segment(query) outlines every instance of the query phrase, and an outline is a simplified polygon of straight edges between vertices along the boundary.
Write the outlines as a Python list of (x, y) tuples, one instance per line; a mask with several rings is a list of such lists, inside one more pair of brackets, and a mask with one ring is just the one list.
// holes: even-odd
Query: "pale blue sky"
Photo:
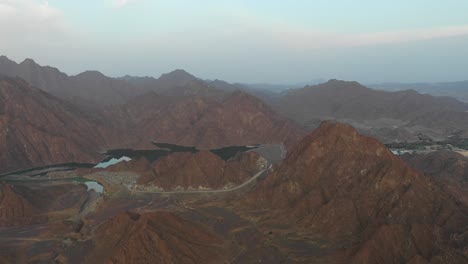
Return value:
[(216, 0), (51, 0), (47, 1), (31, 0), (0, 0), (0, 23), (8, 23), (12, 27), (0, 29), (3, 38), (0, 44), (0, 52), (16, 60), (32, 57), (40, 64), (56, 66), (72, 75), (88, 69), (95, 69), (113, 77), (126, 74), (158, 76), (176, 68), (183, 68), (202, 78), (218, 78), (233, 82), (263, 82), (286, 83), (301, 82), (318, 78), (335, 78), (360, 81), (365, 83), (392, 81), (412, 82), (419, 81), (447, 81), (468, 79), (468, 0), (400, 0), (388, 1), (354, 0), (293, 0), (289, 1), (271, 0)]

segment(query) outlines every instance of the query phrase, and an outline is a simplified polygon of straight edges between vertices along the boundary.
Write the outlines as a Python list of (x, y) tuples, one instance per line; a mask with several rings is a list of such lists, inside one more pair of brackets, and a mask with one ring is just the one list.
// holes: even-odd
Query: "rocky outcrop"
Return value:
[(195, 153), (184, 152), (171, 154), (164, 158), (155, 162), (150, 172), (147, 171), (142, 173), (142, 177), (138, 180), (138, 184), (142, 185), (159, 187), (168, 190), (179, 188), (188, 189), (208, 188), (213, 189), (217, 189), (239, 185), (258, 172), (265, 161), (257, 154), (253, 152), (244, 153), (240, 153), (228, 161), (224, 161), (218, 156), (209, 151), (206, 150)]
[(199, 225), (185, 220), (172, 213), (160, 211), (160, 212), (143, 213), (129, 212), (122, 213), (106, 222), (97, 228), (93, 241), (94, 247), (93, 251), (87, 256), (85, 263), (224, 263), (226, 256), (223, 247), (223, 240), (210, 232), (205, 228)]

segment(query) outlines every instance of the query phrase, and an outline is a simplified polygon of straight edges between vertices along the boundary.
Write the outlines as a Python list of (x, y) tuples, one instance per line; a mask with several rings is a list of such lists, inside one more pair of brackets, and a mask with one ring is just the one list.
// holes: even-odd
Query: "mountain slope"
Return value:
[(74, 103), (84, 109), (88, 109), (99, 110), (104, 105), (122, 104), (135, 97), (151, 91), (155, 92), (162, 95), (182, 97), (185, 96), (212, 97), (221, 98), (232, 92), (232, 89), (227, 89), (213, 85), (198, 78), (183, 70), (179, 69), (173, 71), (162, 75), (158, 78), (125, 76), (120, 78), (114, 78), (108, 77), (97, 71), (86, 71), (75, 76), (69, 76), (55, 68), (48, 66), (41, 66), (31, 59), (27, 59), (20, 63), (17, 63), (4, 56), (0, 56), (0, 74), (12, 77), (20, 77), (35, 86), (53, 95)]
[[(463, 249), (467, 244), (466, 236), (468, 229), (467, 207), (456, 203), (451, 195), (446, 193), (426, 177), (416, 172), (375, 139), (359, 135), (355, 129), (347, 125), (325, 122), (315, 131), (300, 142), (288, 155), (282, 164), (278, 167), (245, 198), (244, 203), (255, 209), (268, 209), (278, 221), (300, 226), (324, 240), (339, 244), (344, 243), (349, 245), (347, 253), (351, 259), (348, 263), (385, 263), (408, 262), (412, 259), (420, 257), (426, 260), (442, 258), (454, 253), (453, 263), (463, 263), (468, 259), (463, 254)], [(464, 241), (461, 245), (454, 246), (452, 239), (458, 236)]]
[(94, 243), (95, 249), (87, 256), (86, 263), (222, 263), (225, 257), (223, 247), (223, 240), (212, 234), (203, 227), (191, 222), (189, 222), (169, 212), (162, 212), (141, 213), (129, 212), (122, 213), (106, 222), (97, 229), (95, 233)]
[(423, 120), (440, 112), (462, 115), (467, 115), (468, 105), (449, 97), (433, 97), (429, 95), (423, 95), (411, 90), (395, 92), (388, 92), (377, 90), (373, 90), (363, 86), (356, 82), (350, 82), (331, 80), (326, 83), (290, 90), (274, 104), (274, 109), (285, 116), (309, 127), (315, 127), (320, 120), (336, 119), (353, 125), (381, 138), (392, 135), (380, 135), (378, 129), (383, 128), (391, 130), (400, 130), (409, 131), (413, 134), (429, 131), (436, 135), (454, 132), (458, 128), (466, 129), (461, 123), (454, 127), (446, 128), (442, 120), (434, 118), (433, 126), (427, 127)]
[(0, 57), (0, 74), (12, 77), (20, 77), (35, 86), (53, 95), (67, 100), (85, 108), (91, 106), (95, 107), (108, 104), (122, 103), (129, 98), (141, 93), (139, 89), (131, 86), (125, 81), (108, 77), (96, 71), (88, 71), (75, 76), (69, 76), (55, 68), (47, 66), (41, 66), (31, 59), (27, 59), (18, 64), (4, 56)]
[(117, 132), (102, 125), (70, 104), (46, 93), (17, 78), (0, 77), (0, 150), (0, 171), (4, 172), (46, 164), (68, 162), (91, 162), (99, 160), (101, 148), (112, 145), (112, 142), (124, 142), (116, 138), (119, 136)]
[(263, 143), (283, 143), (289, 146), (294, 145), (304, 134), (303, 130), (288, 120), (281, 118), (275, 113), (265, 104), (253, 96), (243, 92), (237, 91), (227, 98), (222, 104), (207, 111), (195, 124), (188, 134), (181, 139), (181, 144), (187, 144), (191, 142), (200, 142), (199, 145), (208, 148), (215, 148), (226, 142), (224, 146), (239, 144), (245, 145)]
[(183, 152), (170, 154), (162, 159), (155, 162), (152, 168), (152, 173), (145, 172), (138, 180), (139, 184), (156, 186), (168, 190), (172, 190), (181, 187), (185, 189), (191, 188), (196, 189), (200, 187), (215, 189), (220, 189), (228, 186), (239, 185), (252, 176), (261, 169), (260, 166), (266, 162), (255, 152), (241, 153), (228, 161), (224, 161), (218, 156), (207, 150), (196, 153)]
[(209, 149), (233, 145), (244, 145), (264, 143), (284, 143), (290, 147), (301, 138), (305, 133), (301, 128), (277, 115), (266, 105), (258, 99), (245, 93), (238, 91), (233, 93), (223, 100), (213, 98), (187, 97), (182, 98), (161, 96), (151, 93), (133, 100), (118, 111), (112, 111), (115, 113), (120, 112), (121, 119), (127, 118), (134, 127), (141, 132), (143, 138), (158, 141)]
[(199, 97), (207, 97), (222, 98), (227, 95), (235, 89), (235, 86), (225, 82), (219, 81), (212, 82), (210, 81), (204, 81), (181, 69), (178, 69), (162, 75), (157, 79), (152, 77), (135, 77), (127, 76), (122, 78), (130, 84), (143, 90), (156, 92), (157, 94), (174, 97), (194, 96)]
[(425, 93), (430, 94), (436, 96), (449, 96), (457, 99), (464, 102), (468, 103), (468, 81), (460, 81), (456, 82), (430, 83), (391, 83), (375, 84), (368, 86), (391, 91), (406, 90), (410, 89), (415, 90), (421, 93)]
[(460, 154), (450, 151), (438, 151), (426, 154), (406, 154), (402, 156), (402, 159), (406, 160), (410, 165), (419, 171), (432, 178), (444, 188), (444, 189), (466, 205), (468, 206), (468, 159)]

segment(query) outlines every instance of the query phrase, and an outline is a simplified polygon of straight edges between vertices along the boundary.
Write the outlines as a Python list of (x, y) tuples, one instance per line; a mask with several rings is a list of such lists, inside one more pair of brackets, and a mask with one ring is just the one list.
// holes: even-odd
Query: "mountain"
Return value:
[(171, 87), (183, 86), (192, 81), (198, 80), (199, 79), (182, 69), (177, 69), (173, 71), (165, 74), (161, 75), (158, 80), (161, 84), (159, 86), (168, 88)]
[(262, 90), (279, 93), (284, 92), (290, 89), (295, 89), (303, 87), (307, 85), (313, 85), (322, 83), (326, 81), (327, 80), (321, 79), (317, 79), (307, 82), (296, 83), (288, 84), (282, 84), (260, 83), (245, 83), (241, 84), (252, 89), (258, 90)]
[(30, 59), (26, 59), (22, 62), (18, 64), (4, 56), (0, 56), (0, 74), (13, 77), (19, 77), (25, 80), (33, 85), (42, 89), (47, 92), (60, 94), (66, 92), (64, 91), (68, 84), (68, 77), (65, 73), (61, 72), (57, 69), (49, 66), (41, 66), (37, 64), (34, 60)]
[(289, 146), (294, 145), (304, 134), (303, 130), (290, 121), (281, 118), (265, 104), (255, 97), (244, 92), (236, 91), (220, 104), (211, 108), (202, 115), (193, 126), (189, 132), (181, 138), (180, 143), (183, 145), (193, 145), (195, 142), (197, 146), (208, 148), (213, 148), (231, 145), (244, 145), (264, 143), (283, 143)]
[(69, 77), (68, 82), (60, 88), (64, 90), (61, 94), (60, 92), (48, 91), (52, 94), (74, 101), (81, 100), (88, 101), (88, 106), (92, 104), (100, 106), (102, 105), (115, 104), (121, 104), (133, 97), (148, 91), (139, 87), (130, 85), (126, 82), (115, 78), (108, 77), (97, 71), (86, 71), (75, 76)]
[[(55, 97), (32, 86), (23, 80), (16, 78), (2, 77), (0, 83), (0, 129), (0, 146), (7, 151), (0, 152), (1, 172), (5, 172), (54, 163), (71, 162), (95, 162), (102, 158), (101, 152), (111, 148), (149, 148), (152, 141), (175, 143), (209, 149), (227, 146), (266, 143), (284, 143), (290, 147), (303, 136), (304, 132), (301, 128), (275, 114), (272, 110), (258, 99), (242, 92), (235, 92), (223, 99), (210, 97), (176, 96), (159, 95), (151, 92), (135, 98), (122, 105), (106, 107), (104, 111), (95, 111), (93, 114), (67, 101)], [(89, 72), (78, 78), (97, 77), (101, 74), (95, 72)]]
[(127, 99), (143, 92), (135, 87), (130, 86), (127, 82), (120, 80), (108, 77), (97, 71), (88, 71), (75, 76), (69, 76), (55, 68), (48, 66), (41, 66), (31, 59), (27, 59), (18, 64), (4, 56), (0, 57), (0, 74), (12, 77), (20, 77), (35, 86), (53, 95), (72, 102), (85, 108), (92, 106), (94, 107), (109, 104), (123, 103)]
[(67, 162), (94, 162), (101, 159), (100, 151), (110, 146), (123, 146), (126, 141), (131, 140), (133, 136), (122, 134), (118, 128), (110, 128), (101, 122), (84, 113), (74, 106), (43, 91), (33, 87), (25, 81), (18, 78), (0, 77), (0, 150), (0, 173), (42, 165)]
[[(467, 115), (468, 105), (452, 98), (444, 97), (436, 97), (420, 94), (412, 90), (393, 92), (369, 89), (356, 82), (348, 82), (336, 80), (331, 80), (326, 83), (290, 90), (275, 103), (273, 108), (283, 115), (311, 128), (315, 127), (323, 120), (333, 119), (343, 122), (349, 123), (365, 132), (384, 139), (393, 133), (398, 134), (409, 132), (413, 135), (420, 133), (428, 133), (434, 136), (445, 136), (462, 128), (464, 124), (459, 124), (455, 127), (446, 128), (443, 120), (433, 119), (434, 125), (426, 128), (424, 122), (417, 122), (421, 118), (428, 118), (441, 112), (449, 113), (455, 115)], [(386, 129), (386, 134), (382, 135), (378, 129)], [(407, 140), (407, 138), (393, 138), (393, 140)], [(404, 132), (395, 133), (396, 129)]]
[(271, 104), (277, 101), (277, 100), (281, 95), (280, 91), (277, 91), (273, 89), (264, 88), (260, 86), (258, 87), (245, 84), (234, 83), (234, 84), (229, 83), (220, 80), (216, 80), (208, 83), (211, 85), (217, 87), (226, 91), (232, 91), (239, 90), (250, 94), (260, 99), (266, 103)]
[(306, 133), (295, 124), (280, 117), (265, 104), (256, 97), (240, 91), (235, 91), (222, 100), (208, 97), (168, 97), (152, 93), (136, 98), (118, 110), (112, 111), (114, 115), (118, 112), (119, 118), (111, 119), (130, 120), (127, 126), (134, 127), (142, 133), (142, 137), (149, 140), (171, 143), (208, 149), (234, 145), (244, 145), (266, 143), (284, 143), (288, 146), (292, 146), (296, 142)]
[(223, 247), (223, 240), (210, 232), (204, 227), (181, 218), (170, 212), (159, 211), (155, 212), (140, 213), (134, 212), (124, 212), (114, 217), (101, 225), (96, 229), (93, 241), (93, 251), (87, 255), (85, 263), (224, 263), (226, 256)]
[(423, 127), (433, 131), (440, 131), (446, 135), (454, 135), (463, 138), (468, 138), (468, 113), (459, 111), (456, 112), (452, 111), (448, 111), (440, 110), (442, 111), (437, 111), (425, 113), (411, 120), (407, 125), (409, 127)]
[(314, 235), (315, 239), (331, 245), (326, 248), (334, 248), (337, 255), (344, 254), (347, 263), (407, 263), (411, 261), (421, 260), (432, 263), (466, 263), (467, 257), (464, 252), (468, 232), (468, 208), (456, 202), (450, 194), (445, 192), (425, 176), (418, 173), (399, 158), (395, 156), (382, 144), (372, 138), (360, 135), (355, 129), (348, 125), (329, 122), (323, 122), (319, 128), (305, 138), (291, 150), (286, 159), (248, 195), (239, 203), (250, 208), (267, 212), (269, 221), (300, 227)]
[(406, 154), (401, 157), (408, 162), (412, 167), (430, 177), (448, 192), (449, 192), (460, 201), (464, 203), (468, 206), (468, 158), (458, 153), (450, 151), (438, 151), (425, 154)]
[(123, 77), (131, 86), (139, 87), (140, 90), (151, 91), (161, 95), (176, 97), (194, 96), (199, 97), (210, 97), (221, 98), (233, 91), (229, 83), (224, 83), (228, 86), (221, 85), (221, 81), (217, 82), (205, 81), (200, 79), (181, 69), (178, 69), (162, 75), (157, 79), (150, 77)]
[(126, 76), (119, 78), (111, 78), (97, 71), (86, 71), (75, 76), (69, 76), (55, 68), (48, 66), (41, 66), (31, 59), (27, 59), (18, 64), (4, 56), (0, 56), (0, 74), (12, 77), (20, 77), (35, 86), (53, 95), (71, 102), (83, 109), (92, 109), (92, 111), (100, 110), (103, 106), (109, 105), (122, 104), (135, 97), (151, 91), (161, 94), (171, 96), (205, 96), (222, 97), (228, 92), (211, 85), (180, 69), (162, 75), (157, 79), (150, 77), (140, 77)]
[(407, 90), (409, 89), (417, 91), (423, 93), (430, 94), (434, 96), (447, 96), (455, 98), (468, 104), (468, 81), (459, 81), (457, 82), (451, 82), (429, 83), (390, 83), (374, 84), (370, 84), (369, 87), (391, 91)]
[(143, 173), (143, 176), (139, 178), (138, 184), (155, 186), (167, 190), (172, 190), (177, 188), (190, 189), (204, 188), (219, 189), (230, 186), (237, 186), (252, 176), (261, 169), (261, 165), (265, 163), (255, 152), (241, 153), (228, 161), (224, 161), (218, 156), (207, 150), (204, 150), (196, 153), (183, 152), (171, 154), (164, 158), (155, 162), (150, 173)]

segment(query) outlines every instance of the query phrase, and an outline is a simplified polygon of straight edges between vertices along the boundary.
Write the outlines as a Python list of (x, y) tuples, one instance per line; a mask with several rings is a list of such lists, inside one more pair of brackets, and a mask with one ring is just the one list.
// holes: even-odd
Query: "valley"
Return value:
[[(468, 204), (466, 182), (467, 158), (459, 154), (467, 152), (466, 104), (455, 99), (427, 96), (410, 91), (384, 92), (370, 89), (357, 83), (336, 80), (296, 89), (271, 97), (248, 88), (222, 81), (205, 81), (180, 69), (156, 78), (133, 77), (111, 78), (97, 72), (87, 72), (74, 76), (67, 76), (31, 61), (17, 64), (2, 57), (0, 71), (9, 65), (0, 78), (0, 245), (0, 263), (357, 263), (467, 263)], [(30, 77), (24, 67), (36, 72), (42, 78)], [(107, 100), (101, 100), (101, 94), (116, 94)], [(79, 93), (74, 89), (88, 87)]]
[(188, 1), (98, 0), (90, 1), (0, 0), (0, 264), (468, 264), (468, 34), (468, 1), (306, 1)]
[[(462, 190), (446, 192), (432, 185), (427, 179), (413, 171), (376, 140), (360, 135), (350, 126), (327, 122), (285, 155), (282, 145), (260, 145), (246, 152), (240, 152), (221, 162), (206, 173), (236, 161), (240, 157), (248, 157), (252, 151), (269, 153), (276, 165), (265, 160), (248, 178), (235, 187), (218, 189), (208, 188), (191, 189), (189, 184), (172, 190), (160, 189), (139, 190), (137, 183), (147, 176), (145, 166), (163, 164), (173, 171), (184, 169), (182, 164), (168, 162), (171, 155), (187, 155), (191, 158), (200, 157), (212, 159), (203, 152), (181, 152), (189, 149), (170, 145), (175, 152), (150, 163), (143, 157), (117, 163), (105, 168), (82, 168), (38, 174), (34, 170), (4, 178), (13, 194), (20, 195), (23, 202), (31, 205), (31, 213), (24, 212), (22, 216), (13, 215), (15, 221), (27, 221), (30, 214), (35, 220), (31, 224), (16, 226), (2, 226), (0, 244), (11, 249), (1, 258), (20, 259), (29, 262), (40, 259), (64, 263), (91, 263), (109, 260), (119, 263), (130, 261), (148, 261), (164, 254), (164, 258), (184, 262), (177, 253), (184, 250), (202, 253), (190, 257), (208, 263), (249, 263), (255, 261), (273, 262), (279, 260), (289, 263), (346, 263), (351, 259), (353, 263), (360, 263), (362, 257), (376, 259), (381, 254), (388, 254), (388, 259), (443, 258), (450, 254), (451, 259), (464, 263), (463, 249), (458, 246), (445, 246), (450, 237), (463, 237), (467, 220), (464, 205), (451, 203), (452, 196), (463, 200)], [(410, 250), (403, 255), (397, 251), (386, 252), (380, 248), (366, 249), (368, 239), (386, 245), (388, 239), (406, 239), (404, 233), (407, 228), (414, 236), (411, 247), (425, 247), (423, 251)], [(425, 245), (426, 240), (438, 219), (446, 219), (444, 224), (437, 224), (444, 235), (437, 239), (437, 244)], [(195, 173), (198, 163), (188, 163), (194, 177), (205, 177)], [(442, 203), (448, 208), (434, 214), (432, 209)], [(142, 252), (148, 246), (161, 253), (154, 255)], [(390, 204), (393, 199), (385, 196), (400, 197), (398, 205)], [(48, 205), (48, 195), (54, 195), (55, 205)], [(411, 211), (414, 203), (421, 207), (418, 211)], [(373, 197), (373, 202), (360, 200), (364, 197)], [(377, 217), (377, 222), (365, 221), (371, 217)], [(154, 238), (164, 244), (153, 244)], [(376, 184), (376, 190), (366, 187)], [(440, 186), (445, 186), (445, 180), (441, 179)], [(175, 173), (171, 181), (178, 181)], [(345, 175), (353, 175), (358, 178), (350, 178)], [(319, 178), (324, 176), (338, 179)], [(331, 161), (335, 166), (327, 166)], [(395, 234), (402, 238), (392, 238)]]

